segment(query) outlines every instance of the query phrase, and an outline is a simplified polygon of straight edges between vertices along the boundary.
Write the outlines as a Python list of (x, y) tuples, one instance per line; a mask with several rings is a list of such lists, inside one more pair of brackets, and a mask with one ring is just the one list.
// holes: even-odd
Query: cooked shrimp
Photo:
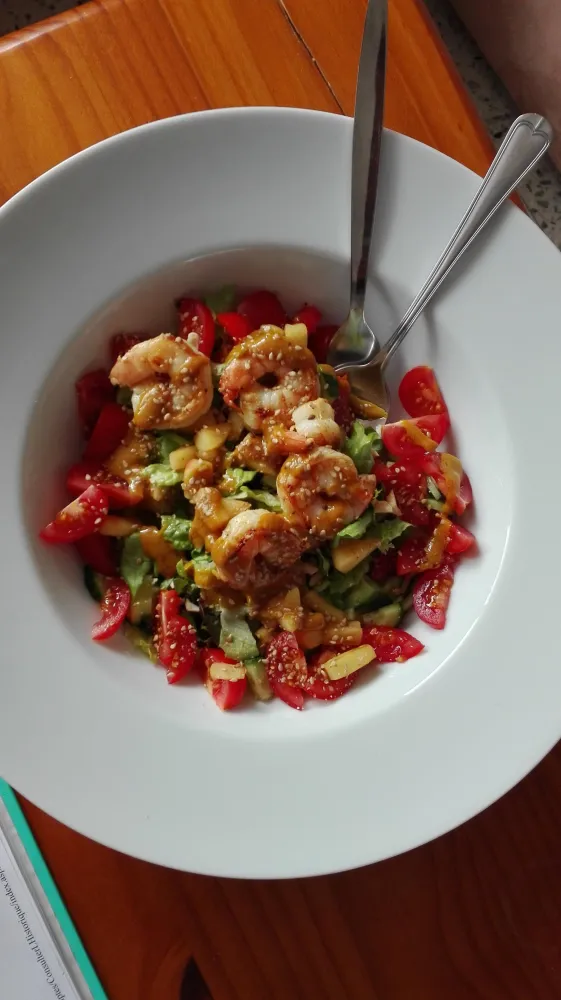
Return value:
[(211, 555), (216, 567), (217, 576), (236, 590), (259, 589), (279, 581), (282, 573), (294, 564), (307, 546), (307, 540), (303, 531), (282, 515), (262, 510), (252, 509), (238, 514), (229, 521), (220, 537), (211, 545)]
[(189, 427), (211, 407), (213, 395), (210, 361), (206, 356), (196, 350), (185, 340), (170, 334), (161, 334), (156, 337), (136, 344), (117, 360), (110, 373), (112, 384), (130, 387), (133, 391), (132, 397), (133, 423), (142, 429), (159, 430)]
[(247, 428), (260, 432), (265, 420), (272, 418), (283, 424), (289, 424), (293, 411), (302, 404), (317, 398), (319, 391), (319, 383), (315, 358), (310, 350), (290, 341), (278, 327), (267, 326), (250, 335), (233, 348), (226, 360), (226, 365), (220, 380), (220, 391), (227, 405), (240, 410)]
[(287, 428), (280, 424), (267, 421), (264, 428), (264, 440), (268, 454), (273, 455), (299, 453), (307, 451), (314, 447), (324, 446), (339, 447), (341, 440), (341, 431), (335, 420), (333, 408), (325, 399), (320, 398), (298, 406), (292, 415), (292, 426)]
[(342, 528), (360, 516), (372, 500), (376, 483), (375, 477), (371, 475), (359, 475), (350, 457), (329, 447), (320, 447), (305, 455), (291, 455), (285, 461), (277, 477), (277, 490), (284, 514), (301, 519), (311, 533), (323, 539), (332, 537)]

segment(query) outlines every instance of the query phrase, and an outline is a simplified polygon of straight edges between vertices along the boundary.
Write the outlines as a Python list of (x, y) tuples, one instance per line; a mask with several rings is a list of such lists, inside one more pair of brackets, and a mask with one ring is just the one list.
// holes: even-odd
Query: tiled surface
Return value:
[[(501, 83), (485, 61), (479, 50), (449, 6), (448, 0), (424, 0), (431, 13), (474, 100), (480, 115), (497, 145), (517, 113), (516, 109)], [(561, 248), (561, 176), (549, 162), (542, 165), (520, 191), (521, 195), (534, 219), (556, 244)], [(66, 10), (85, 0), (4, 0), (0, 0), (0, 34), (4, 34), (33, 22)]]

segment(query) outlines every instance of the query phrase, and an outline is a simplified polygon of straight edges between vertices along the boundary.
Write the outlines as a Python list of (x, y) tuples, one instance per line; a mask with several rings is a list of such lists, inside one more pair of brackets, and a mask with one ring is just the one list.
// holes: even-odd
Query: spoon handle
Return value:
[(450, 242), (419, 293), (409, 308), (396, 330), (379, 352), (375, 360), (384, 367), (398, 348), (425, 307), (458, 260), (498, 209), (519, 183), (547, 151), (553, 136), (553, 130), (546, 119), (536, 114), (528, 114), (518, 117), (509, 130), (494, 159), (476, 196), (459, 225)]
[(385, 81), (387, 23), (387, 0), (369, 0), (366, 15), (360, 58), (356, 93), (353, 138), (352, 167), (351, 254), (351, 309), (357, 309), (363, 312), (368, 263), (374, 218), (383, 120)]

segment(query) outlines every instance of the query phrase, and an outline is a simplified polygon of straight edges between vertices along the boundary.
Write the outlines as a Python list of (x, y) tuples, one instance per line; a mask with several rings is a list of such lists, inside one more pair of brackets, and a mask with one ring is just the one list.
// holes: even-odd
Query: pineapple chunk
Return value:
[(346, 677), (359, 670), (370, 663), (375, 659), (375, 653), (372, 647), (368, 645), (362, 645), (357, 648), (339, 654), (334, 657), (323, 664), (323, 668), (330, 680), (334, 681)]
[(358, 621), (350, 621), (329, 625), (324, 628), (322, 634), (322, 640), (324, 644), (337, 646), (346, 645), (360, 646), (362, 639), (362, 624)]
[(242, 680), (246, 675), (246, 670), (240, 663), (232, 664), (227, 664), (223, 662), (214, 662), (210, 665), (209, 672), (209, 676), (212, 681), (223, 680), (235, 681)]
[(285, 337), (293, 344), (304, 348), (308, 346), (308, 332), (304, 323), (296, 323), (294, 324), (285, 324), (284, 331)]
[(100, 534), (113, 537), (125, 537), (137, 531), (141, 525), (137, 522), (129, 518), (118, 515), (108, 515), (103, 521), (98, 530)]
[(230, 427), (228, 423), (222, 423), (222, 424), (210, 427), (201, 428), (196, 434), (194, 439), (194, 443), (198, 453), (204, 455), (214, 452), (224, 444), (228, 437), (230, 432)]
[(342, 573), (347, 573), (352, 570), (378, 547), (379, 543), (379, 539), (368, 539), (364, 539), (352, 540), (351, 539), (342, 541), (332, 550), (332, 558), (335, 569)]
[(156, 527), (145, 527), (140, 530), (140, 539), (142, 548), (146, 555), (155, 562), (158, 573), (167, 578), (175, 577), (178, 558), (178, 554), (171, 544), (165, 540)]
[(185, 445), (171, 452), (169, 456), (169, 461), (171, 468), (175, 471), (182, 471), (190, 460), (197, 457), (197, 448), (193, 445)]
[(346, 618), (345, 613), (331, 604), (319, 594), (313, 591), (309, 591), (304, 595), (303, 602), (305, 607), (311, 610), (323, 614), (326, 619), (337, 622), (343, 622)]

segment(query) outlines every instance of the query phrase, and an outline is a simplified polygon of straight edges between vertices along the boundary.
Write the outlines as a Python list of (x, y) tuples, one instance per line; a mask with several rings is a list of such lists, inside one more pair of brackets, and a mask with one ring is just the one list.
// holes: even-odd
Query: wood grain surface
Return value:
[[(558, 748), (516, 789), (466, 826), (416, 851), (366, 869), (320, 879), (248, 883), (192, 876), (162, 869), (113, 852), (80, 836), (25, 802), (26, 814), (111, 1000), (344, 1000), (559, 1000), (561, 994), (561, 752)], [(284, 104), (351, 113), (365, 1), (359, 0), (121, 0), (103, 0), (0, 41), (0, 104), (4, 134), (0, 150), (0, 198), (6, 199), (53, 164), (106, 136), (163, 116), (214, 106)], [(392, 0), (390, 25), (387, 124), (432, 144), (483, 174), (491, 156), (490, 144), (418, 0)]]

